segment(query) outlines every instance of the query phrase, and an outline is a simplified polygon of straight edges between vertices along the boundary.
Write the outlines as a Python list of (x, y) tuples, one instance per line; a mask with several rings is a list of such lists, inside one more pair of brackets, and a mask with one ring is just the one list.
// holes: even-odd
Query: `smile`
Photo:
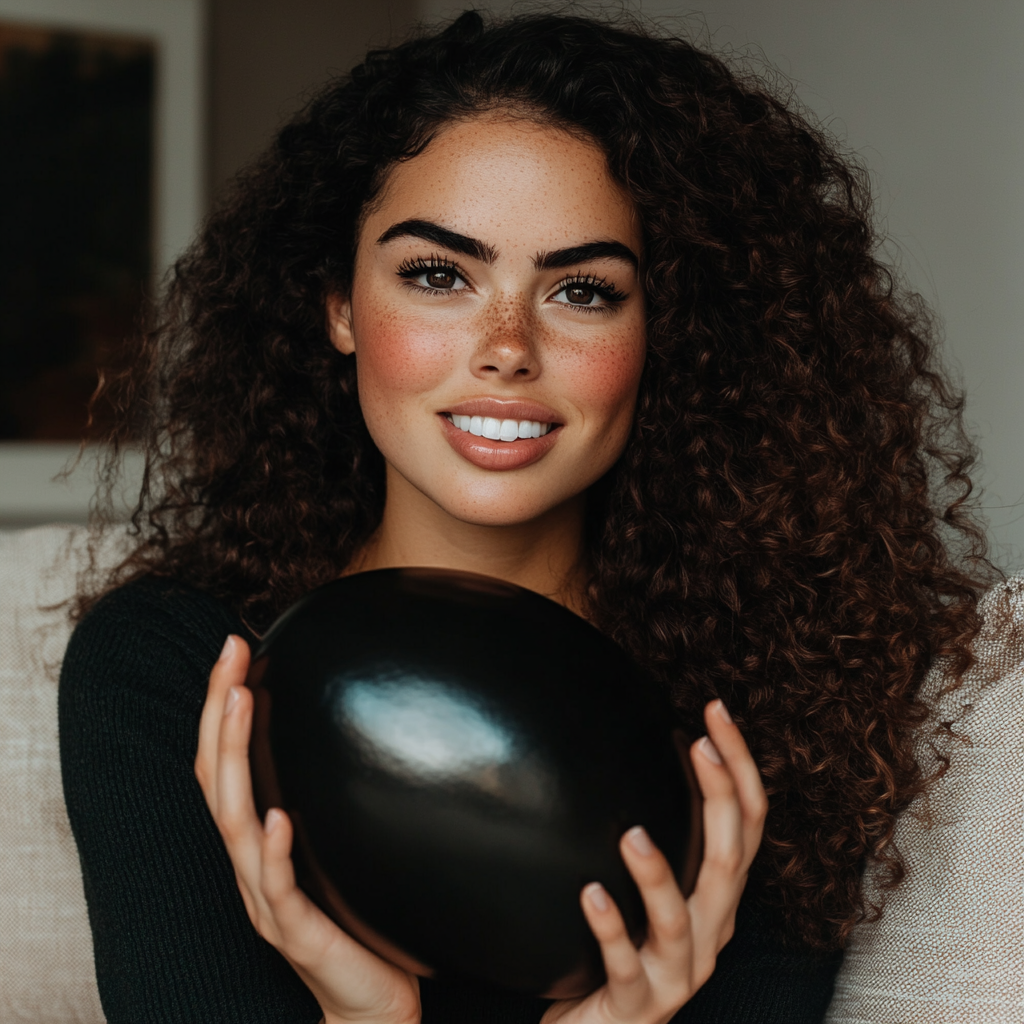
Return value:
[[(548, 421), (491, 417), (475, 414), (471, 407), (469, 413), (453, 412), (440, 412), (437, 417), (442, 433), (453, 450), (462, 458), (481, 469), (492, 471), (501, 471), (522, 469), (545, 457), (562, 437), (564, 425), (552, 419)], [(518, 413), (528, 409), (516, 409)]]
[(530, 420), (499, 419), (491, 417), (445, 414), (445, 418), (461, 431), (492, 440), (511, 442), (518, 439), (539, 438), (550, 432), (557, 424)]

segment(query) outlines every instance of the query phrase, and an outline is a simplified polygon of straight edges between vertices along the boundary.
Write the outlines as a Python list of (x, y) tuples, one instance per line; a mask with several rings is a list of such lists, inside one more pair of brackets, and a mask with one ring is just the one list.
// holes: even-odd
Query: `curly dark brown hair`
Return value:
[(943, 658), (957, 677), (969, 668), (987, 562), (969, 504), (973, 449), (962, 427), (962, 400), (940, 371), (930, 319), (878, 259), (866, 177), (829, 137), (762, 84), (679, 38), (665, 38), (634, 24), (537, 14), (488, 24), (471, 11), (445, 29), (378, 52), (320, 94), (281, 131), (264, 158), (240, 176), (173, 273), (158, 325), (143, 338), (133, 370), (106, 385), (123, 409), (112, 450), (130, 440), (145, 447), (147, 470), (133, 522), (138, 545), (107, 585), (149, 572), (183, 579), (229, 603), (259, 630), (299, 595), (341, 573), (380, 522), (385, 494), (383, 463), (359, 412), (354, 361), (331, 347), (325, 323), (325, 296), (349, 288), (360, 219), (396, 163), (418, 154), (445, 123), (506, 107), (598, 143), (643, 223), (648, 350), (631, 437), (618, 464), (592, 490), (587, 507), (590, 617), (668, 687), (696, 730), (705, 701), (720, 695), (741, 724), (762, 772), (772, 806), (752, 881), (761, 901), (777, 910), (791, 938), (818, 948), (837, 948), (866, 912), (859, 879), (867, 858), (880, 858), (895, 885), (904, 869), (892, 842), (895, 817), (923, 786), (911, 739), (927, 712), (917, 693), (929, 666)]

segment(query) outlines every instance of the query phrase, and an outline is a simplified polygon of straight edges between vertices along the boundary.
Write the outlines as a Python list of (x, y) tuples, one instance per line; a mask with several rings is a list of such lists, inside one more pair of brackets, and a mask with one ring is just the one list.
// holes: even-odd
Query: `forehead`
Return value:
[(560, 129), (511, 115), (491, 113), (447, 125), (419, 155), (395, 166), (364, 224), (365, 236), (375, 239), (392, 224), (408, 219), (428, 219), (491, 244), (504, 254), (521, 248), (550, 249), (596, 239), (617, 240), (639, 252), (639, 227), (632, 203), (611, 174), (600, 146)]

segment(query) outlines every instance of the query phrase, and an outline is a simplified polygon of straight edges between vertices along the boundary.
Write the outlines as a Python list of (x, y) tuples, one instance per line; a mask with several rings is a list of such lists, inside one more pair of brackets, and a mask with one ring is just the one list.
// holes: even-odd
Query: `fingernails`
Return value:
[(236, 640), (235, 635), (228, 635), (223, 646), (217, 661), (222, 661), (228, 658), (233, 652)]
[(609, 901), (607, 893), (600, 883), (595, 882), (588, 884), (585, 888), (586, 897), (597, 910), (603, 912), (609, 908)]
[(236, 705), (240, 695), (237, 687), (230, 687), (225, 701), (224, 712), (225, 716), (229, 715)]
[(723, 762), (721, 755), (709, 737), (705, 736), (698, 741), (698, 746), (702, 754), (711, 762), (720, 766)]
[(712, 710), (722, 719), (727, 723), (731, 724), (733, 720), (728, 710), (721, 699), (714, 701)]
[(270, 808), (265, 816), (264, 829), (266, 834), (272, 834), (276, 829), (280, 823), (281, 817), (281, 812), (275, 808)]
[(635, 852), (646, 858), (654, 853), (654, 847), (648, 835), (642, 826), (636, 826), (627, 832), (627, 840)]

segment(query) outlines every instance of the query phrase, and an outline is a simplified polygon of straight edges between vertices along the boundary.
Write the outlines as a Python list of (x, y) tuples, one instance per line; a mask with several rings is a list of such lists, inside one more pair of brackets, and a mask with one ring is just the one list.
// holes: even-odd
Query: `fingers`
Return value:
[(745, 849), (742, 811), (733, 777), (716, 747), (706, 736), (692, 745), (691, 759), (703, 797), (704, 855), (694, 893), (695, 897), (700, 889), (732, 892), (736, 880), (745, 870), (744, 859)]
[(631, 829), (620, 840), (620, 853), (641, 893), (648, 919), (648, 938), (639, 951), (633, 946), (620, 913), (606, 892), (597, 882), (586, 887), (580, 897), (584, 913), (600, 947), (608, 978), (606, 985), (582, 1000), (553, 1004), (544, 1020), (579, 1023), (594, 1020), (617, 1022), (667, 1022), (711, 975), (719, 952), (733, 933), (736, 910), (745, 885), (748, 869), (760, 842), (767, 802), (757, 769), (742, 736), (719, 700), (704, 709), (709, 734), (691, 746), (691, 759), (704, 800), (704, 856), (694, 892), (688, 901), (682, 896), (671, 866), (641, 827)]
[(251, 921), (265, 938), (270, 938), (264, 931), (265, 904), (260, 895), (262, 830), (254, 804), (248, 758), (248, 739), (251, 726), (253, 698), (248, 688), (235, 686), (228, 689), (217, 743), (215, 773), (211, 788), (213, 796), (211, 807), (216, 825), (233, 866), (238, 886)]
[(418, 987), (412, 977), (381, 959), (343, 932), (297, 887), (290, 855), (293, 832), (287, 814), (272, 808), (263, 827), (256, 813), (248, 755), (254, 701), (252, 691), (245, 685), (250, 659), (248, 646), (239, 637), (229, 637), (211, 672), (206, 701), (201, 715), (195, 773), (230, 858), (248, 915), (259, 934), (282, 953), (316, 997), (327, 1019), (418, 1020)]
[(619, 1011), (622, 1019), (628, 1019), (632, 1007), (644, 1005), (648, 993), (649, 985), (638, 951), (630, 938), (620, 912), (608, 893), (600, 883), (594, 882), (585, 886), (581, 894), (581, 905), (591, 930), (599, 944), (607, 978), (607, 995), (609, 1000)]
[(709, 734), (692, 745), (691, 758), (704, 798), (704, 856), (694, 891), (689, 902), (694, 951), (694, 980), (699, 985), (711, 974), (718, 953), (733, 934), (736, 909), (746, 883), (747, 873), (760, 842), (767, 803), (758, 771), (740, 732), (719, 700), (704, 709)]
[(229, 689), (225, 700), (217, 751), (217, 769), (214, 787), (217, 809), (216, 822), (235, 865), (250, 886), (258, 885), (259, 852), (262, 844), (263, 832), (256, 810), (253, 795), (248, 750), (252, 719), (253, 695), (246, 686), (234, 686)]
[(297, 888), (291, 858), (292, 829), (287, 814), (276, 808), (268, 812), (267, 827), (261, 825), (255, 808), (248, 757), (248, 746), (252, 721), (253, 695), (246, 686), (229, 686), (223, 701), (223, 711), (216, 749), (216, 774), (213, 787), (217, 809), (215, 820), (234, 868), (238, 885), (251, 920), (262, 936), (279, 948), (288, 948), (293, 958), (303, 959), (314, 956), (326, 931), (327, 920)]
[(768, 805), (760, 774), (740, 731), (733, 721), (723, 702), (716, 699), (705, 708), (705, 720), (708, 730), (708, 735), (713, 742), (731, 776), (743, 818), (744, 845), (751, 859), (759, 846)]
[(625, 833), (620, 842), (622, 856), (640, 891), (648, 917), (648, 938), (641, 950), (637, 950), (628, 933), (620, 912), (607, 892), (599, 883), (592, 883), (583, 890), (581, 901), (586, 918), (599, 944), (607, 976), (606, 985), (594, 995), (604, 1006), (599, 1019), (622, 1022), (667, 1020), (692, 994), (692, 947), (689, 912), (668, 861), (653, 844), (644, 829), (637, 827)]
[(620, 851), (624, 861), (639, 889), (648, 919), (648, 935), (646, 947), (653, 955), (673, 963), (685, 962), (690, 956), (692, 947), (688, 907), (667, 859), (654, 845), (644, 829), (638, 826), (625, 833), (620, 842)]
[(195, 772), (208, 806), (230, 856), (242, 896), (251, 920), (258, 926), (260, 903), (259, 896), (261, 827), (255, 811), (248, 760), (248, 744), (252, 713), (252, 695), (245, 683), (250, 658), (248, 645), (238, 636), (229, 636), (211, 672), (207, 696), (201, 716)]
[(229, 635), (216, 663), (211, 671), (207, 695), (200, 721), (199, 737), (195, 767), (195, 773), (211, 811), (216, 817), (214, 782), (216, 775), (217, 751), (226, 698), (230, 687), (244, 685), (249, 665), (250, 655), (248, 645), (240, 637)]
[(298, 963), (305, 964), (315, 960), (321, 953), (325, 943), (334, 937), (328, 933), (327, 919), (297, 887), (293, 864), (290, 856), (293, 837), (293, 828), (287, 814), (279, 809), (272, 809), (268, 812), (261, 839), (261, 871), (258, 890), (266, 903), (273, 926), (274, 937), (289, 950)]
[[(318, 996), (322, 1006), (343, 1003), (359, 1007), (358, 1019), (388, 1019), (387, 1011), (396, 1001), (395, 984), (403, 975), (339, 928), (297, 887), (291, 853), (293, 830), (288, 814), (279, 809), (270, 809), (263, 832), (261, 856), (262, 868), (259, 891), (262, 919), (259, 926), (260, 933), (283, 952), (302, 979)], [(411, 991), (406, 978), (398, 995), (407, 1000)], [(334, 989), (341, 978), (344, 985), (343, 993)]]

